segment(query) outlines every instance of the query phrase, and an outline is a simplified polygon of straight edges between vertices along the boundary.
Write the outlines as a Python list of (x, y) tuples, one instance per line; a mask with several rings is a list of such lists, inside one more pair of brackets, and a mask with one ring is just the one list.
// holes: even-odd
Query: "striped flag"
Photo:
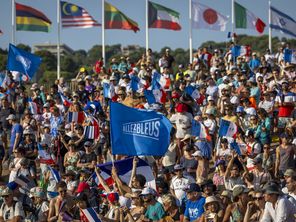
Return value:
[(85, 116), (84, 112), (68, 112), (67, 118), (67, 122), (70, 123), (72, 123), (73, 122), (82, 124), (85, 118)]
[(86, 115), (87, 120), (89, 125), (85, 126), (84, 127), (84, 135), (86, 139), (97, 139), (99, 136), (99, 124), (98, 120), (94, 117), (90, 115)]
[(199, 92), (197, 88), (191, 85), (190, 85), (185, 88), (185, 92), (189, 95), (194, 99), (198, 99), (200, 96)]
[(30, 111), (33, 115), (37, 115), (38, 113), (38, 108), (36, 103), (31, 101), (28, 102)]
[(115, 89), (113, 84), (108, 83), (104, 82), (106, 83), (103, 83), (103, 94), (105, 98), (109, 98), (112, 99), (115, 95)]
[(72, 105), (72, 101), (71, 101), (65, 97), (61, 92), (60, 95), (60, 96), (64, 106), (69, 107)]
[(90, 222), (101, 222), (101, 221), (97, 214), (93, 208), (89, 208), (85, 209), (81, 209), (81, 210), (83, 214), (87, 219)]
[(16, 177), (14, 181), (16, 183), (21, 187), (27, 189), (25, 190), (29, 190), (34, 187), (35, 187), (35, 185), (34, 181), (33, 181), (29, 179), (26, 176), (20, 175)]
[(53, 177), (57, 183), (61, 181), (61, 178), (59, 172), (55, 169), (49, 166), (48, 166), (51, 173)]
[(235, 138), (237, 131), (237, 125), (233, 122), (223, 119), (220, 120), (219, 136), (222, 137), (222, 136), (231, 137)]
[(55, 163), (55, 162), (51, 156), (47, 151), (45, 151), (41, 145), (42, 144), (38, 144), (38, 153), (40, 161), (40, 163), (46, 164), (50, 165)]
[(116, 7), (105, 1), (105, 29), (117, 29), (132, 30), (135, 32), (139, 31), (138, 23), (137, 23), (131, 19), (126, 15), (117, 9)]
[[(131, 177), (133, 162), (133, 158), (128, 158), (126, 159), (113, 162), (115, 163), (109, 162), (98, 165), (101, 171), (100, 175), (101, 175), (109, 187), (110, 186), (114, 183), (114, 182), (111, 175), (111, 171), (113, 164), (117, 170), (118, 175), (121, 179), (121, 180), (127, 184), (129, 183)], [(156, 187), (155, 178), (153, 174), (152, 170), (148, 163), (141, 159), (139, 159), (136, 170), (138, 175), (139, 174), (145, 176), (146, 180), (146, 186), (150, 187), (156, 190)], [(96, 183), (99, 187), (100, 188), (102, 187), (99, 183), (98, 179), (95, 172), (94, 172), (92, 176), (92, 177)]]
[(61, 15), (62, 27), (65, 28), (73, 27), (80, 28), (88, 28), (92, 27), (101, 26), (85, 9), (77, 5), (63, 1), (61, 1)]
[(16, 30), (19, 31), (34, 31), (49, 32), (51, 24), (51, 22), (47, 17), (47, 16), (40, 11), (36, 9), (26, 5), (18, 4), (20, 3), (15, 3), (16, 15)]
[(210, 140), (210, 136), (208, 134), (206, 127), (200, 122), (193, 119), (192, 121), (191, 134), (192, 135), (198, 137), (200, 139), (205, 139)]

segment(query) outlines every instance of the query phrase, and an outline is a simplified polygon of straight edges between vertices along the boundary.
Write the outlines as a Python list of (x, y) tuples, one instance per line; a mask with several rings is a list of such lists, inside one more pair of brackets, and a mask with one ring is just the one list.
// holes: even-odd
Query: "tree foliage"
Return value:
[[(61, 57), (61, 66), (62, 76), (67, 79), (74, 78), (78, 70), (82, 66), (92, 73), (92, 67), (101, 56), (102, 54), (102, 45), (95, 45), (87, 51), (83, 50), (76, 50), (70, 55), (65, 55)], [(38, 51), (34, 53), (42, 58), (42, 63), (37, 75), (37, 80), (45, 82), (52, 81), (56, 78), (57, 57), (48, 51)], [(263, 54), (268, 47), (268, 35), (256, 36), (239, 35), (236, 40), (236, 44), (241, 45), (247, 45), (251, 46), (252, 50)], [(175, 58), (174, 71), (179, 64), (186, 65), (189, 61), (189, 50), (187, 49), (178, 48), (170, 52)], [(119, 59), (122, 55), (122, 47), (119, 43), (115, 45), (107, 45), (105, 49), (106, 55), (107, 67), (113, 57)], [(278, 47), (283, 45), (283, 43), (288, 43), (290, 48), (296, 49), (296, 39), (290, 39), (274, 37), (272, 40), (273, 52), (277, 51)], [(217, 49), (223, 49), (225, 53), (231, 41), (220, 42), (208, 41), (201, 44), (200, 48), (207, 46), (210, 51)], [(134, 51), (128, 55), (133, 62), (137, 62), (145, 51), (145, 47), (140, 47), (140, 49)], [(0, 49), (0, 70), (4, 70), (7, 62), (7, 50)], [(159, 52), (155, 51), (153, 53), (156, 64), (165, 51), (168, 47), (164, 46)], [(17, 47), (25, 50), (31, 52), (31, 47), (23, 44), (18, 44)]]

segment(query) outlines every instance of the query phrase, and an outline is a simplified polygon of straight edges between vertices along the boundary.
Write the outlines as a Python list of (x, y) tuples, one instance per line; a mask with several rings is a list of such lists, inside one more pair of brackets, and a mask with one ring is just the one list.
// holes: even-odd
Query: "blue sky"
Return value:
[[(173, 31), (158, 29), (149, 29), (150, 41), (149, 46), (154, 50), (158, 50), (165, 46), (173, 48), (189, 48), (188, 38), (189, 29), (188, 12), (189, 0), (152, 0), (155, 2), (180, 12), (180, 22), (182, 27), (182, 31)], [(105, 30), (105, 41), (106, 45), (119, 44), (125, 45), (136, 44), (141, 46), (145, 46), (145, 0), (107, 0), (112, 4), (129, 16), (129, 17), (138, 22), (140, 30), (137, 34), (132, 31), (122, 30)], [(50, 33), (16, 31), (16, 43), (23, 43), (31, 46), (42, 43), (57, 43), (57, 0), (15, 0), (19, 3), (25, 4), (35, 8), (43, 12), (53, 22)], [(226, 32), (221, 32), (206, 30), (193, 30), (193, 47), (196, 48), (202, 43), (209, 40), (218, 41), (226, 41), (227, 32), (231, 30), (231, 0), (198, 0), (198, 1), (215, 9), (221, 13), (229, 16), (229, 20)], [(88, 50), (95, 44), (101, 44), (101, 27), (96, 28), (82, 29), (61, 29), (61, 42), (66, 44), (75, 50), (80, 49)], [(0, 28), (4, 33), (0, 38), (0, 48), (7, 48), (11, 38), (11, 0), (0, 0)], [(249, 9), (259, 17), (267, 24), (268, 22), (268, 0), (236, 0), (241, 4)], [(101, 22), (101, 0), (67, 0), (70, 2), (85, 8), (95, 19)], [(295, 14), (296, 4), (296, 0), (272, 0), (272, 5), (282, 11), (296, 19)], [(258, 35), (256, 31), (250, 30), (236, 30), (236, 34)], [(284, 37), (285, 36), (277, 32), (273, 32), (274, 36)], [(265, 34), (268, 34), (268, 29), (265, 29)]]

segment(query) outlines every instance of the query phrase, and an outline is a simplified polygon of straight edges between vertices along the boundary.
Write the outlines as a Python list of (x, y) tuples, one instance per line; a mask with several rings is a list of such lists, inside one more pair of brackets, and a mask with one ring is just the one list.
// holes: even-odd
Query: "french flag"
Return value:
[(41, 145), (42, 144), (38, 144), (38, 153), (40, 161), (40, 163), (46, 164), (48, 165), (55, 164), (55, 162), (52, 158), (49, 153), (45, 151)]
[(103, 85), (103, 94), (105, 98), (109, 98), (112, 99), (115, 95), (115, 89), (113, 84), (108, 83), (104, 82)]
[[(152, 82), (152, 86), (154, 86), (153, 89), (157, 83), (160, 84), (161, 88), (165, 89), (169, 89), (169, 88), (171, 84), (170, 78), (166, 78), (165, 76), (160, 74), (161, 73), (155, 72), (153, 73)], [(155, 87), (158, 88), (160, 87)]]
[(211, 139), (209, 135), (205, 126), (200, 122), (193, 119), (192, 122), (191, 131), (191, 135), (198, 137), (200, 139), (205, 139), (209, 140)]
[(28, 103), (30, 111), (33, 115), (37, 115), (38, 113), (38, 108), (36, 103), (31, 101), (28, 102)]
[(81, 123), (79, 124), (83, 123), (83, 122), (85, 118), (85, 116), (84, 112), (68, 112), (67, 118), (67, 122), (70, 123), (74, 122), (77, 123)]
[[(127, 159), (116, 161), (114, 163), (115, 168), (116, 167), (118, 175), (122, 180), (124, 183), (129, 184), (131, 176), (133, 163), (133, 158), (127, 158)], [(140, 159), (139, 159), (136, 170), (137, 174), (140, 174), (146, 177), (146, 185), (154, 189), (156, 189), (156, 185), (154, 176), (151, 167), (144, 160)], [(101, 171), (101, 175), (109, 186), (113, 185), (113, 180), (111, 174), (111, 170), (113, 165), (112, 162), (109, 162), (104, 164), (98, 165)], [(100, 186), (96, 175), (95, 172), (92, 176), (96, 183)]]
[(219, 132), (219, 136), (221, 137), (225, 136), (226, 137), (231, 137), (235, 138), (237, 131), (237, 125), (233, 122), (223, 119), (221, 119), (220, 124)]
[(231, 52), (233, 57), (244, 56), (250, 56), (251, 48), (251, 47), (246, 45), (246, 46), (235, 45), (235, 47), (234, 45), (231, 49)]
[(86, 209), (81, 209), (82, 212), (85, 217), (87, 218), (88, 222), (101, 222), (101, 220), (98, 216), (97, 214), (93, 208), (88, 208)]
[(69, 107), (72, 105), (72, 102), (68, 99), (61, 93), (60, 92), (60, 96), (64, 106)]
[(164, 104), (166, 101), (166, 93), (161, 89), (156, 89), (152, 90), (146, 89), (148, 90), (144, 90), (144, 94), (147, 101), (149, 105), (156, 103), (160, 103)]
[(49, 166), (48, 166), (51, 173), (53, 177), (57, 183), (61, 181), (61, 178), (59, 172), (55, 169)]
[(97, 139), (99, 136), (100, 131), (99, 128), (99, 124), (98, 120), (94, 117), (90, 115), (86, 115), (87, 116), (85, 117), (89, 119), (90, 125), (86, 126), (84, 126), (84, 134), (85, 138), (90, 139)]
[(200, 96), (199, 92), (197, 88), (191, 85), (190, 85), (185, 88), (185, 92), (189, 95), (195, 100), (199, 98)]

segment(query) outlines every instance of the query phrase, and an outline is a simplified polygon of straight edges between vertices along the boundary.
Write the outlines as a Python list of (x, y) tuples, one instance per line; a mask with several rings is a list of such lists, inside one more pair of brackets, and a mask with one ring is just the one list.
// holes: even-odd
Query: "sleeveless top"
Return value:
[(280, 144), (279, 148), (280, 152), (280, 161), (279, 170), (284, 171), (289, 168), (293, 168), (294, 167), (293, 156), (294, 156), (293, 151), (293, 145), (289, 145), (284, 149)]

